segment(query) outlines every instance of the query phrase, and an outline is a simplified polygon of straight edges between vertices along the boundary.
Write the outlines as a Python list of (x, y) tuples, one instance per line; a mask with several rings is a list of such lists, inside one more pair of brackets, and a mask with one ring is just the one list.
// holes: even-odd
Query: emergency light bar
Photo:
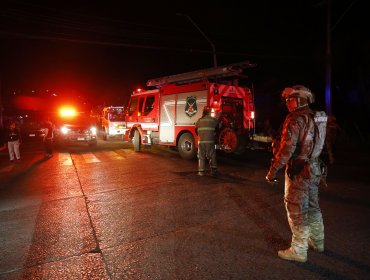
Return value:
[(73, 117), (77, 115), (77, 113), (75, 109), (71, 107), (64, 107), (59, 110), (59, 113), (62, 118), (63, 117)]

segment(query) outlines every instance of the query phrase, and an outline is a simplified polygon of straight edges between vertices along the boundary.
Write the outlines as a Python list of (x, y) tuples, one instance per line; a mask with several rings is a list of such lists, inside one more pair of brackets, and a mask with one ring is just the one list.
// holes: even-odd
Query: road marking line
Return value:
[(59, 153), (59, 162), (63, 165), (71, 165), (73, 164), (72, 159), (69, 153)]
[(123, 149), (118, 149), (117, 152), (119, 152), (121, 155), (122, 156), (126, 158), (132, 156), (132, 154), (127, 153), (127, 150)]
[(148, 158), (151, 157), (146, 154), (141, 152), (135, 152), (134, 150), (128, 149), (124, 151), (126, 155), (130, 157), (144, 158)]
[(124, 159), (124, 157), (113, 151), (103, 151), (103, 155), (104, 154), (110, 158), (114, 159), (118, 159), (119, 160)]
[(85, 153), (87, 154), (82, 154), (82, 156), (84, 159), (86, 163), (91, 163), (102, 162), (92, 153)]

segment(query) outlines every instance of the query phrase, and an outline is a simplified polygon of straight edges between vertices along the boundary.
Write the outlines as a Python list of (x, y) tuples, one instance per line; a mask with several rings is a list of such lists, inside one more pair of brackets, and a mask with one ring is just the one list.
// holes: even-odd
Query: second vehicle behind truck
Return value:
[(124, 133), (125, 122), (124, 120), (125, 116), (124, 111), (124, 107), (122, 106), (111, 106), (107, 107), (104, 107), (102, 111), (101, 120), (101, 126), (103, 138), (103, 140), (107, 140), (111, 137), (118, 136), (122, 136)]

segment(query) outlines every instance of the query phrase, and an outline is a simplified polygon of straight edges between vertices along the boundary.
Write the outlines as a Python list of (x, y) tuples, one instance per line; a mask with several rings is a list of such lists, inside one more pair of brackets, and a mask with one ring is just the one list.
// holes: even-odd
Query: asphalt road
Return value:
[(277, 250), (288, 247), (291, 236), (283, 203), (282, 172), (280, 184), (271, 186), (263, 181), (269, 162), (269, 154), (262, 151), (251, 151), (242, 157), (226, 157), (219, 154), (219, 168), (221, 175), (216, 179), (209, 176), (201, 177), (196, 176), (197, 161), (181, 160), (177, 152), (164, 148), (151, 148), (139, 153), (133, 152), (131, 145), (117, 140), (107, 142), (99, 141), (97, 148), (78, 146), (59, 149), (51, 159), (44, 159), (41, 142), (23, 143), (21, 161), (11, 164), (5, 151), (0, 152), (0, 279), (360, 279), (370, 279), (370, 195), (370, 161), (367, 153), (344, 149), (338, 150), (336, 163), (329, 168), (328, 187), (321, 190), (321, 206), (325, 223), (326, 249), (324, 253), (309, 252), (308, 262), (303, 264), (282, 260), (277, 257)]

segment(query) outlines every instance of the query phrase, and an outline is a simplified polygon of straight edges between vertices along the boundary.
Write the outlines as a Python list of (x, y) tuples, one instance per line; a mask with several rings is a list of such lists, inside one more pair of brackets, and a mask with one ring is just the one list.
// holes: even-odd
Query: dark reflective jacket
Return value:
[(210, 115), (206, 115), (198, 120), (195, 127), (197, 134), (199, 137), (199, 143), (215, 143), (215, 134), (218, 127), (218, 120)]
[(7, 141), (15, 141), (20, 140), (20, 133), (18, 129), (16, 127), (15, 129), (7, 128), (5, 132), (5, 136)]

